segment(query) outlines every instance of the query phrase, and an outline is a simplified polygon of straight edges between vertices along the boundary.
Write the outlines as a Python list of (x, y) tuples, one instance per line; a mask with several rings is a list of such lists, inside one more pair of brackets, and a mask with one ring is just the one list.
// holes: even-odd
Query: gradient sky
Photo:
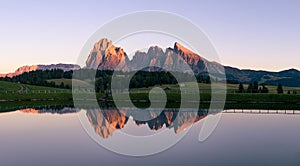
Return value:
[(100, 26), (116, 17), (135, 11), (150, 10), (161, 10), (175, 13), (184, 16), (205, 31), (214, 44), (219, 53), (222, 64), (243, 68), (260, 69), (277, 71), (290, 68), (295, 68), (300, 69), (300, 64), (298, 60), (300, 55), (300, 1), (283, 0), (279, 1), (273, 0), (215, 0), (205, 1), (154, 0), (148, 1), (134, 0), (128, 1), (116, 0), (94, 1), (88, 0), (76, 1), (76, 0), (60, 2), (55, 0), (49, 1), (36, 1), (30, 0), (26, 1), (2, 0), (0, 3), (0, 53), (1, 57), (0, 66), (0, 73), (12, 72), (20, 66), (37, 64), (66, 63), (75, 63), (80, 50), (86, 41)]

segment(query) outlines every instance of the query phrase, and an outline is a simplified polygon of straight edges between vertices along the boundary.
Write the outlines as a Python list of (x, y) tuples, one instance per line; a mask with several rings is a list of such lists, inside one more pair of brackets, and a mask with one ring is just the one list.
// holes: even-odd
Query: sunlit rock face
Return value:
[(49, 70), (53, 70), (57, 69), (65, 71), (78, 70), (80, 69), (80, 67), (79, 65), (69, 64), (53, 64), (49, 65), (40, 65), (24, 66), (19, 68), (13, 73), (4, 74), (0, 74), (0, 77), (8, 77), (12, 78), (12, 77), (20, 75), (27, 72), (27, 73), (32, 71), (43, 70), (41, 71)]
[(156, 71), (164, 69), (170, 71), (185, 72), (183, 73), (190, 72), (199, 73), (208, 72), (207, 66), (210, 66), (210, 71), (216, 72), (220, 72), (223, 66), (217, 63), (209, 61), (186, 48), (177, 42), (174, 44), (174, 48), (168, 48), (165, 50), (157, 46), (152, 46), (145, 52), (137, 51), (130, 62), (127, 55), (124, 50), (120, 47), (115, 47), (112, 42), (107, 39), (101, 39), (96, 43), (90, 53), (86, 62), (86, 67), (89, 68), (103, 70), (112, 70), (131, 71), (140, 70), (142, 69), (148, 71)]
[(129, 60), (126, 53), (125, 52), (122, 48), (113, 46), (111, 41), (107, 39), (101, 39), (101, 40), (96, 43), (95, 43), (94, 47), (91, 51), (86, 62), (86, 66), (87, 68), (103, 70), (113, 70), (117, 69), (120, 70), (127, 71), (129, 70), (127, 65), (128, 65), (130, 61)]

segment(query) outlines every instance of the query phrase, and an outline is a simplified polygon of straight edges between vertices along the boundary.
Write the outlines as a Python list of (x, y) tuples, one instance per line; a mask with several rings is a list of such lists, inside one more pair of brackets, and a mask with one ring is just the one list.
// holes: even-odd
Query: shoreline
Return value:
[[(74, 104), (72, 100), (53, 100), (49, 101), (18, 101), (0, 102), (0, 112), (8, 112), (22, 109), (31, 108), (43, 109), (44, 108), (58, 107), (62, 108), (67, 106), (70, 107), (74, 107)], [(300, 104), (283, 104), (279, 103), (275, 104), (263, 103), (258, 104), (256, 103), (226, 103), (223, 109), (224, 110), (237, 109), (264, 110), (300, 110)], [(80, 107), (89, 109), (110, 108), (108, 107), (114, 108), (115, 104), (112, 102), (97, 102), (97, 107), (92, 107), (95, 103), (91, 101), (89, 101), (93, 103), (91, 104), (87, 101), (86, 101), (79, 105)], [(182, 105), (179, 103), (167, 103), (165, 107), (163, 108), (180, 108), (180, 107), (189, 109), (189, 105)], [(140, 102), (136, 103), (132, 103), (136, 106), (135, 107), (143, 109), (144, 108), (148, 108), (150, 105), (150, 103), (142, 103)], [(199, 106), (199, 109), (209, 109), (211, 103), (205, 103), (201, 102)], [(127, 103), (129, 102), (123, 102), (118, 104), (121, 106), (124, 107), (128, 107), (132, 106)]]

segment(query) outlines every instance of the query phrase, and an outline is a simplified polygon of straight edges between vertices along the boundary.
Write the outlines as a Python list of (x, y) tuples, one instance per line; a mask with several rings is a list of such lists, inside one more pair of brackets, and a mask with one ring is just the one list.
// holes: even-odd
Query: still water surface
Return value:
[[(131, 118), (123, 117), (121, 113), (114, 109), (106, 109), (100, 116), (96, 110), (92, 110), (84, 112), (90, 123), (91, 127), (99, 139), (110, 139), (118, 136), (117, 132), (121, 131), (126, 133), (138, 135), (150, 135), (167, 128), (170, 132), (170, 136), (178, 134), (193, 123), (193, 126), (186, 136), (177, 144), (171, 148), (161, 153), (146, 157), (129, 157), (116, 154), (100, 146), (91, 139), (82, 127), (78, 117), (78, 114), (74, 108), (62, 108), (60, 109), (26, 109), (0, 114), (0, 165), (3, 166), (59, 165), (63, 166), (70, 165), (74, 166), (91, 165), (202, 165), (296, 165), (300, 165), (300, 115), (274, 114), (255, 114), (233, 113), (222, 113), (222, 117), (217, 128), (209, 138), (204, 142), (198, 142), (198, 136), (205, 117), (205, 113), (199, 113), (196, 119), (189, 121), (189, 114), (176, 115), (186, 120), (172, 123), (172, 117), (175, 113), (170, 110), (162, 113), (153, 121), (136, 121)], [(107, 120), (105, 123), (103, 119)]]

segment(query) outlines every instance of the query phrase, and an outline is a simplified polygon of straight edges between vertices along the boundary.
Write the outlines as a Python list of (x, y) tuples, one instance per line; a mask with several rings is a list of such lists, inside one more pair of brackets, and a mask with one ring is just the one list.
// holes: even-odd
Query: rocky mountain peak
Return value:
[(175, 42), (174, 47), (174, 51), (178, 52), (183, 46), (182, 46), (177, 42)]
[[(140, 70), (143, 68), (144, 70), (155, 71), (163, 69), (163, 68), (171, 71), (186, 72), (190, 72), (191, 68), (195, 73), (207, 72), (207, 68), (206, 65), (209, 61), (206, 60), (177, 42), (174, 44), (174, 48), (167, 48), (165, 51), (161, 48), (157, 46), (150, 46), (147, 52), (137, 51), (131, 61), (128, 58), (125, 52), (122, 48), (114, 46), (110, 40), (106, 39), (100, 39), (95, 45), (93, 49), (92, 49), (86, 62), (86, 67), (90, 68), (102, 70), (120, 70), (124, 71), (135, 70)], [(209, 66), (212, 66), (218, 68), (218, 64), (213, 64)], [(185, 65), (183, 64), (189, 64), (190, 68)]]
[(112, 41), (107, 39), (108, 38), (104, 38), (100, 40), (96, 43), (95, 42), (94, 49), (95, 50), (104, 51), (111, 47), (112, 45)]
[(109, 39), (104, 38), (95, 43), (94, 48), (92, 49), (86, 62), (86, 67), (94, 69), (107, 70), (113, 70), (117, 67), (121, 69), (119, 70), (123, 70), (127, 71), (128, 69), (127, 64), (129, 60), (126, 53), (125, 52), (121, 47), (117, 47), (112, 44), (112, 41), (107, 40)]
[(175, 42), (174, 47), (174, 51), (178, 53), (179, 52), (183, 52), (189, 54), (196, 54), (179, 43), (177, 42)]
[(148, 50), (148, 54), (160, 52), (163, 52), (163, 49), (157, 46), (151, 46)]
[(157, 46), (152, 46), (148, 49), (147, 56), (150, 56), (152, 58), (159, 57), (163, 56), (164, 52), (163, 49)]
[(200, 56), (187, 48), (180, 44), (181, 43), (175, 42), (174, 46), (174, 50), (175, 52), (184, 56), (189, 56), (191, 58), (205, 60), (205, 59)]

